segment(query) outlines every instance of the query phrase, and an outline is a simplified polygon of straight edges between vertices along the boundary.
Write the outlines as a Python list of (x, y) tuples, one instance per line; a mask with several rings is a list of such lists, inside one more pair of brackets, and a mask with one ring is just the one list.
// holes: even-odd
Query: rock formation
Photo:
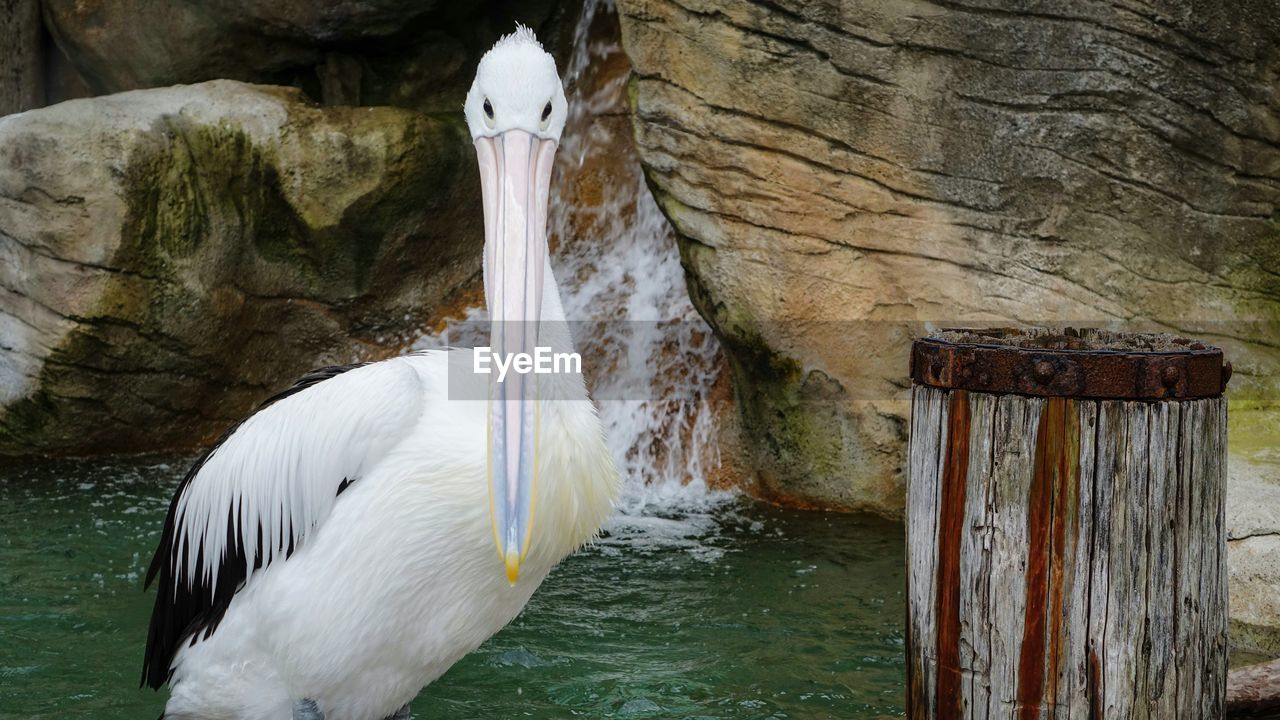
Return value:
[(1227, 521), (1230, 617), (1230, 632), (1234, 647), (1270, 657), (1280, 657), (1280, 484), (1267, 478), (1268, 468), (1233, 458), (1227, 500)]
[(635, 72), (631, 93), (637, 141), (652, 189), (678, 232), (693, 299), (718, 332), (728, 353), (746, 431), (754, 440), (764, 493), (791, 503), (901, 512), (907, 349), (922, 321), (942, 325), (1068, 322), (1178, 331), (1224, 345), (1235, 366), (1232, 408), (1277, 406), (1280, 356), (1280, 0), (1251, 0), (1226, 6), (1206, 0), (1184, 0), (1154, 8), (1147, 4), (846, 1), (619, 0), (624, 43)]
[(454, 112), (460, 107), (477, 60), (499, 35), (510, 31), (517, 20), (536, 28), (547, 47), (564, 50), (572, 18), (564, 17), (572, 4), (551, 0), (514, 4), (492, 0), (464, 5), (413, 0), (338, 0), (334, 2), (278, 2), (267, 0), (233, 0), (215, 3), (156, 3), (143, 0), (43, 0), (50, 35), (95, 94), (225, 78), (260, 83), (298, 86), (325, 104), (366, 105), (387, 104), (436, 112)]
[(294, 90), (217, 81), (74, 101), (0, 119), (0, 453), (127, 451), (192, 445), (212, 438), (266, 395), (315, 366), (375, 357), (398, 347), (397, 337), (421, 327), (446, 298), (478, 276), (481, 232), (478, 190), (467, 133), (460, 117), (440, 119), (393, 108), (318, 108)]
[[(518, 21), (533, 26), (552, 51), (565, 55), (576, 7), (558, 0), (541, 0), (516, 6), (493, 0), (463, 6), (403, 0), (308, 3), (237, 0), (215, 3), (154, 3), (131, 0), (0, 0), (0, 43), (14, 39), (0, 56), (0, 115), (91, 95), (117, 94), (0, 119), (0, 445), (0, 454), (153, 450), (196, 445), (216, 435), (261, 399), (315, 365), (394, 353), (448, 302), (479, 285), (480, 214), (474, 163), (459, 108), (481, 53)], [(287, 86), (294, 90), (221, 81), (133, 93), (128, 91), (221, 79)], [(313, 102), (330, 106), (391, 105), (420, 113), (377, 107), (320, 109)]]

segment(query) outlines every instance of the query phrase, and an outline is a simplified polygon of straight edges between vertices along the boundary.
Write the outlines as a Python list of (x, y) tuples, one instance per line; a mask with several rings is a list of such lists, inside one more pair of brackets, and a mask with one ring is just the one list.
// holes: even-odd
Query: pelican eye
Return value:
[(484, 124), (488, 129), (493, 130), (495, 127), (495, 119), (493, 107), (489, 99), (487, 97), (483, 99)]
[(548, 101), (542, 111), (540, 122), (540, 128), (545, 131), (549, 125), (549, 120), (553, 109), (550, 101)]

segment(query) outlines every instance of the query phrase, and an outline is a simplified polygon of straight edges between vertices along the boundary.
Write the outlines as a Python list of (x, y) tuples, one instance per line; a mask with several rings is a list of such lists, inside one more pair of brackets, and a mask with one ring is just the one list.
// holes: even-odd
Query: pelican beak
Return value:
[(497, 364), (510, 363), (504, 378), (500, 372), (490, 372), (488, 408), (488, 477), (492, 526), (498, 553), (505, 564), (507, 580), (514, 586), (531, 543), (534, 514), (534, 490), (537, 482), (538, 408), (537, 375), (519, 371), (521, 354), (533, 359), (536, 354), (545, 272), (548, 256), (546, 229), (549, 183), (556, 142), (513, 129), (493, 137), (479, 137), (475, 141), (481, 176), (485, 231), (484, 280), (491, 325), (490, 351)]

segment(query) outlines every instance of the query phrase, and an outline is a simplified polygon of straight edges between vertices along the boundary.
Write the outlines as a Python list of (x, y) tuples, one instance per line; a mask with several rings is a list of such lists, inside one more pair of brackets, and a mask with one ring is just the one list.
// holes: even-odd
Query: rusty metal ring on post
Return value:
[(1152, 339), (1152, 349), (1099, 348), (1098, 338), (1109, 333), (1097, 330), (1027, 331), (1005, 328), (948, 330), (931, 337), (918, 339), (912, 344), (911, 373), (913, 382), (933, 387), (1002, 394), (1009, 393), (1033, 396), (1157, 401), (1215, 397), (1222, 394), (1232, 373), (1231, 363), (1224, 361), (1221, 349), (1191, 340), (1164, 335), (1126, 335)]

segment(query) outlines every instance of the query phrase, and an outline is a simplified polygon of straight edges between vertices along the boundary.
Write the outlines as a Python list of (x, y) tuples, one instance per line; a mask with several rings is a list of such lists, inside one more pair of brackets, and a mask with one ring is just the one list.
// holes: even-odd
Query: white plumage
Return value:
[[(597, 532), (618, 493), (618, 478), (580, 374), (540, 376), (510, 400), (514, 442), (536, 437), (531, 469), (513, 462), (510, 473), (493, 472), (492, 380), (466, 373), (471, 350), (434, 351), (308, 376), (232, 430), (188, 475), (176, 494), (148, 581), (160, 581), (143, 676), (148, 685), (172, 687), (164, 718), (202, 720), (284, 720), (311, 706), (329, 720), (380, 720), (397, 711), (447, 668), (513, 619), (554, 565)], [(498, 106), (505, 128), (473, 127), (486, 184), (486, 279), (491, 285), (515, 278), (546, 285), (538, 308), (489, 297), (490, 310), (507, 320), (535, 322), (537, 343), (563, 352), (573, 348), (545, 251), (546, 177), (563, 120), (563, 95), (552, 63), (525, 31), (500, 42), (483, 61), (466, 109), (469, 120)], [(494, 546), (499, 517), (538, 528), (524, 546)], [(512, 147), (530, 148), (528, 168), (510, 160)], [(519, 96), (501, 95), (504, 87), (520, 87)], [(514, 501), (495, 510), (507, 489)], [(537, 422), (520, 434), (524, 416)]]
[[(248, 418), (208, 459), (179, 498), (177, 506), (181, 546), (187, 550), (181, 559), (190, 578), (198, 573), (215, 589), (217, 578), (212, 560), (227, 555), (228, 525), (221, 520), (228, 507), (236, 507), (242, 527), (263, 527), (263, 546), (256, 532), (244, 534), (247, 576), (258, 551), (269, 565), (282, 550), (280, 543), (268, 540), (306, 535), (329, 515), (343, 479), (360, 479), (409, 434), (423, 410), (425, 400), (419, 375), (409, 363), (380, 363), (343, 373), (273, 404)], [(203, 548), (204, 565), (198, 566), (197, 548)]]

